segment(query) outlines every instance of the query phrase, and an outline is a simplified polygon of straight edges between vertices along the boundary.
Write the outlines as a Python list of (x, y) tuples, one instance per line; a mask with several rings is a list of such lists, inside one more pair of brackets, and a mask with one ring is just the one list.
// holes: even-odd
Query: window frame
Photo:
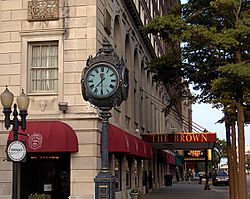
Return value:
[[(66, 31), (63, 29), (51, 29), (49, 30), (43, 31), (45, 30), (27, 31), (20, 31), (22, 51), (21, 60), (21, 69), (20, 73), (22, 74), (20, 78), (21, 86), (23, 88), (26, 90), (27, 95), (32, 96), (58, 96), (58, 100), (62, 100), (63, 99), (62, 92), (63, 94), (63, 89), (64, 59), (64, 54), (63, 50), (64, 48), (64, 44), (63, 39)], [(29, 89), (28, 68), (28, 43), (33, 42), (43, 42), (45, 41), (49, 42), (52, 41), (58, 41), (58, 88), (57, 93), (31, 93)]]
[[(58, 93), (59, 81), (59, 41), (57, 40), (53, 40), (55, 41), (41, 41), (35, 42), (37, 41), (28, 42), (28, 64), (27, 63), (28, 72), (27, 76), (28, 82), (28, 90), (30, 94), (36, 94), (43, 93), (41, 94), (47, 93), (54, 94)], [(33, 47), (36, 46), (41, 46), (39, 47), (45, 46), (49, 46), (56, 45), (57, 47), (57, 66), (55, 67), (37, 67), (37, 68), (32, 66), (32, 61), (34, 56), (33, 51)], [(32, 77), (32, 70), (45, 70), (48, 72), (54, 69), (56, 69), (56, 73), (54, 80), (56, 85), (54, 89), (42, 90), (43, 89), (33, 90), (32, 87), (32, 83), (34, 79)], [(42, 79), (41, 79), (42, 82), (44, 80)], [(46, 79), (44, 79), (46, 81), (47, 77)], [(49, 79), (48, 81), (50, 81)]]

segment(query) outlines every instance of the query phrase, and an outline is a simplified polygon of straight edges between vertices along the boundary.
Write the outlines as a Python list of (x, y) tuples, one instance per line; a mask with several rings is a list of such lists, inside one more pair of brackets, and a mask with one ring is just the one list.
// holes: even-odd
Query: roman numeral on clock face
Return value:
[(112, 66), (111, 66), (103, 64), (101, 65), (97, 65), (90, 69), (86, 75), (87, 80), (86, 82), (88, 86), (89, 91), (93, 96), (103, 98), (111, 96), (115, 91), (118, 86), (119, 79), (119, 75)]

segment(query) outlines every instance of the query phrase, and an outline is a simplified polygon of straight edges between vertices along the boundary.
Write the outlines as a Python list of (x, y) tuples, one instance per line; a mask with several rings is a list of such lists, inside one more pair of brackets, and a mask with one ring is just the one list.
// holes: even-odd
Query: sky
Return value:
[[(221, 139), (226, 139), (225, 132), (225, 124), (223, 123), (221, 124), (215, 123), (223, 117), (223, 115), (222, 111), (215, 108), (212, 108), (212, 105), (206, 104), (194, 104), (192, 108), (192, 112), (193, 122), (194, 122), (205, 128), (210, 132), (215, 132), (217, 133), (217, 137)], [(249, 125), (245, 127), (245, 142), (246, 144), (250, 144), (250, 125)]]

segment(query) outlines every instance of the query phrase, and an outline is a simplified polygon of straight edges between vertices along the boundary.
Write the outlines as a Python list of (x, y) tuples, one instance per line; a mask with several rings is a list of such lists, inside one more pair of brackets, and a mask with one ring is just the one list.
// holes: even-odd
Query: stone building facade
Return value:
[[(145, 193), (164, 184), (164, 175), (170, 172), (175, 173), (175, 165), (170, 166), (164, 163), (159, 163), (155, 157), (157, 151), (142, 141), (140, 135), (147, 133), (168, 133), (173, 131), (182, 131), (184, 127), (181, 115), (185, 103), (180, 103), (170, 115), (166, 116), (162, 111), (166, 104), (168, 94), (166, 90), (152, 81), (152, 75), (145, 69), (149, 61), (156, 56), (160, 56), (165, 52), (163, 43), (150, 35), (147, 37), (139, 33), (139, 27), (147, 23), (156, 15), (164, 15), (174, 4), (180, 2), (173, 0), (29, 0), (0, 0), (0, 87), (4, 91), (6, 84), (9, 90), (17, 97), (23, 88), (30, 99), (27, 121), (27, 128), (26, 132), (30, 136), (21, 139), (25, 139), (28, 150), (26, 162), (20, 164), (19, 171), (19, 182), (18, 190), (20, 199), (28, 198), (29, 194), (40, 193), (46, 193), (54, 199), (60, 198), (81, 199), (92, 199), (95, 193), (94, 179), (100, 168), (100, 157), (101, 121), (97, 109), (88, 102), (83, 100), (81, 92), (81, 76), (87, 60), (90, 55), (94, 56), (102, 45), (104, 38), (108, 40), (119, 57), (123, 58), (126, 66), (129, 70), (129, 81), (130, 86), (128, 99), (118, 107), (113, 108), (110, 122), (113, 133), (120, 132), (136, 141), (139, 149), (152, 151), (144, 154), (121, 151), (114, 149), (110, 149), (110, 161), (111, 169), (116, 178), (116, 198), (121, 199), (129, 198), (129, 190), (137, 186)], [(0, 129), (0, 199), (10, 199), (12, 194), (12, 162), (6, 160), (5, 150), (10, 131), (4, 128), (4, 117), (2, 113)], [(58, 105), (66, 105), (67, 110), (63, 111)], [(115, 143), (125, 138), (116, 138)], [(44, 143), (50, 143), (50, 146), (43, 146)], [(184, 114), (188, 116), (188, 108)], [(48, 139), (45, 135), (49, 134)]]

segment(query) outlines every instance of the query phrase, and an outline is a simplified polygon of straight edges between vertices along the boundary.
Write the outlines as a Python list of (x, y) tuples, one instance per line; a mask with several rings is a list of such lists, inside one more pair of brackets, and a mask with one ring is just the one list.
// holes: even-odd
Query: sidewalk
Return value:
[(212, 186), (210, 186), (211, 190), (204, 190), (204, 184), (198, 184), (198, 181), (194, 181), (190, 184), (187, 182), (185, 182), (181, 181), (183, 182), (178, 182), (173, 184), (172, 186), (164, 187), (161, 188), (150, 193), (146, 194), (141, 198), (144, 199), (227, 199), (229, 198), (228, 191), (222, 190), (217, 190)]

